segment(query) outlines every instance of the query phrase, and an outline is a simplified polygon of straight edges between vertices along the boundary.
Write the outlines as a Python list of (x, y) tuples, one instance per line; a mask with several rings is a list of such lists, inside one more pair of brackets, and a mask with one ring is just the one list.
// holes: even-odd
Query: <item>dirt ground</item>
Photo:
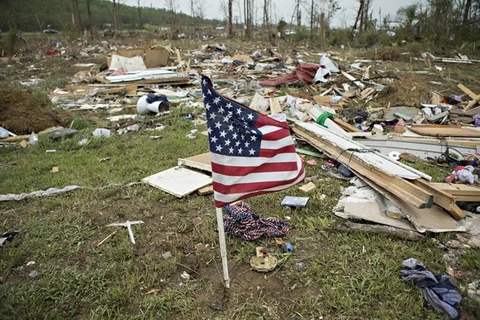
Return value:
[(0, 125), (6, 129), (16, 134), (28, 134), (32, 132), (38, 132), (50, 127), (62, 124), (62, 120), (58, 114), (49, 106), (44, 102), (36, 100), (34, 96), (30, 93), (25, 91), (9, 87), (0, 87)]

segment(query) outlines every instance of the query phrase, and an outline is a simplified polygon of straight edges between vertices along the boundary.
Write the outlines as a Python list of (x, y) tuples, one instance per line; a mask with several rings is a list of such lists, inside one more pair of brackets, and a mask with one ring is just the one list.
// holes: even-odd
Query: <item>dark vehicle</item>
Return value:
[(44, 32), (42, 33), (49, 34), (58, 34), (58, 31), (53, 29), (46, 29), (42, 31)]

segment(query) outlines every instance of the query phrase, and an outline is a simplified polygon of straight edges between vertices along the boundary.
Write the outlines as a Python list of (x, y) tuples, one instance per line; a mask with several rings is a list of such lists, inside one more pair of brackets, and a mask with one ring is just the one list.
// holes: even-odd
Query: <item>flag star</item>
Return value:
[(248, 116), (247, 116), (249, 120), (253, 120), (254, 117), (253, 114), (248, 114)]
[(218, 128), (222, 127), (221, 126), (221, 124), (222, 123), (219, 122), (215, 123), (215, 127)]
[(236, 111), (236, 112), (239, 116), (242, 112), (242, 111), (239, 107)]
[(231, 107), (232, 109), (232, 104), (230, 103), (229, 103), (225, 106), (230, 109)]
[(236, 148), (237, 147), (241, 144), (240, 143), (238, 140), (235, 144)]
[(208, 91), (208, 95), (212, 95), (212, 93), (210, 89)]
[(232, 148), (233, 147), (229, 148), (229, 154), (233, 154), (234, 153), (234, 149)]
[(206, 83), (206, 80), (204, 79), (203, 78), (202, 83), (205, 87)]
[(224, 122), (227, 122), (231, 119), (227, 116), (225, 116), (223, 119)]
[(253, 148), (249, 150), (249, 154), (252, 155), (256, 154), (255, 153), (255, 151)]
[(223, 131), (220, 132), (220, 136), (223, 138), (225, 138), (227, 133), (223, 130)]
[(245, 140), (245, 136), (243, 135), (241, 135), (241, 139), (244, 140)]
[(250, 131), (252, 132), (250, 133), (255, 135), (256, 133), (257, 132), (253, 129)]
[(202, 96), (205, 101), (206, 95), (202, 93)]
[(212, 120), (214, 120), (216, 116), (216, 115), (213, 111), (211, 114), (210, 112), (209, 118)]
[(228, 115), (230, 118), (233, 114), (233, 112), (232, 111), (228, 111)]
[(228, 127), (229, 132), (230, 131), (233, 131), (234, 127), (231, 123)]
[(213, 101), (217, 106), (221, 100), (220, 97), (216, 97)]
[(256, 141), (257, 139), (258, 138), (254, 135), (252, 135), (251, 138), (252, 141)]
[(219, 146), (216, 146), (216, 151), (221, 152), (223, 148), (221, 145), (217, 145)]
[(226, 141), (225, 139), (225, 145), (228, 146), (229, 146), (231, 142), (228, 138)]
[(223, 114), (225, 111), (223, 107), (221, 106), (220, 105), (219, 109), (218, 109), (220, 114)]
[(211, 138), (211, 142), (214, 143), (216, 143), (218, 139), (216, 136), (212, 136)]
[(243, 151), (243, 149), (241, 148), (240, 149), (239, 147), (238, 152), (240, 155)]
[(212, 132), (212, 130), (209, 126), (208, 131), (209, 136)]
[(232, 136), (233, 139), (236, 140), (238, 136), (237, 133), (234, 133)]
[(245, 148), (248, 148), (250, 143), (249, 142), (245, 142)]
[(205, 105), (206, 110), (209, 110), (211, 107), (212, 106), (208, 103), (206, 104)]

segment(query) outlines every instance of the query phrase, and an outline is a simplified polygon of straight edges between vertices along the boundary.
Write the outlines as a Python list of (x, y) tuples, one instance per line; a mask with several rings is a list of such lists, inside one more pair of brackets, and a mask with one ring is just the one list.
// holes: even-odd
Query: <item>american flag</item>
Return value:
[(202, 76), (202, 90), (206, 111), (208, 130), (209, 146), (211, 153), (211, 161), (215, 206), (219, 208), (235, 201), (266, 193), (279, 191), (290, 187), (304, 180), (305, 172), (301, 158), (297, 154), (284, 113), (271, 116), (266, 116), (217, 93), (214, 89), (211, 81), (208, 77)]

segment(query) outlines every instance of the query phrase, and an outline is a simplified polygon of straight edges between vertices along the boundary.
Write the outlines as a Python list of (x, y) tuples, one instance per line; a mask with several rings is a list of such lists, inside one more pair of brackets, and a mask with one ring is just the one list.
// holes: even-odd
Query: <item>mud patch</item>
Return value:
[(389, 106), (405, 106), (420, 107), (420, 103), (429, 103), (430, 99), (430, 90), (428, 81), (422, 78), (414, 77), (410, 77), (399, 80), (395, 80), (394, 82), (387, 84), (384, 90), (380, 92), (374, 100), (377, 103), (383, 106), (391, 105)]
[(16, 134), (28, 134), (33, 131), (38, 132), (50, 127), (61, 125), (62, 123), (61, 119), (45, 101), (39, 101), (33, 97), (30, 93), (18, 89), (7, 87), (0, 87), (0, 125), (10, 131)]

